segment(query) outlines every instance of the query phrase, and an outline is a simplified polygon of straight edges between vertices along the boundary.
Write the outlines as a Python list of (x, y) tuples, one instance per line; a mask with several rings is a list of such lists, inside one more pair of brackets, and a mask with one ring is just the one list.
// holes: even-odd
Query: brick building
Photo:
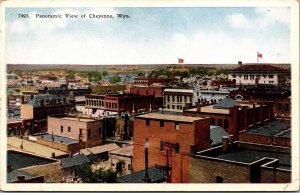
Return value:
[(165, 78), (149, 77), (135, 77), (134, 80), (134, 86), (150, 86), (154, 84), (169, 85), (171, 85), (173, 83), (174, 79), (172, 78)]
[(164, 91), (164, 106), (165, 110), (170, 111), (180, 112), (181, 111), (186, 107), (191, 106), (195, 106), (200, 100), (201, 93), (200, 92), (200, 88), (198, 87), (196, 88), (185, 88), (187, 89), (179, 88), (166, 88)]
[(234, 90), (229, 93), (229, 96), (234, 99), (240, 101), (258, 102), (262, 103), (266, 102), (270, 102), (274, 103), (273, 108), (273, 110), (275, 114), (275, 116), (280, 117), (290, 117), (291, 113), (291, 92), (290, 87), (275, 86), (257, 85), (255, 86), (247, 86), (241, 87), (237, 90)]
[(192, 117), (181, 116), (162, 114), (150, 113), (147, 114), (136, 116), (134, 122), (134, 139), (133, 160), (134, 172), (136, 172), (144, 169), (144, 162), (145, 160), (144, 145), (147, 138), (149, 142), (149, 168), (154, 166), (159, 165), (167, 169), (166, 175), (169, 182), (177, 183), (182, 182), (189, 182), (189, 175), (190, 171), (189, 167), (190, 159), (189, 155), (191, 150), (191, 145), (194, 151), (203, 150), (208, 148), (210, 144), (210, 129), (209, 125), (210, 123), (209, 119)]
[(44, 94), (59, 95), (60, 95), (68, 97), (71, 92), (72, 92), (74, 96), (84, 96), (86, 94), (90, 94), (92, 93), (92, 89), (88, 88), (80, 88), (72, 89), (67, 87), (67, 85), (64, 86), (56, 87), (45, 87), (44, 89), (40, 89), (39, 88), (38, 93)]
[(114, 114), (118, 114), (122, 112), (131, 113), (136, 113), (140, 111), (147, 111), (154, 108), (155, 106), (155, 97), (153, 96), (142, 96), (138, 94), (116, 94), (112, 95), (86, 95), (86, 107), (92, 109), (94, 114), (99, 108), (99, 116), (109, 115)]
[(260, 125), (239, 133), (239, 139), (240, 141), (256, 143), (270, 145), (278, 146), (291, 147), (291, 123), (286, 121), (279, 120), (275, 120), (277, 121), (270, 122)]
[(287, 183), (291, 182), (291, 148), (279, 147), (252, 143), (248, 143), (237, 141), (233, 143), (229, 143), (227, 138), (223, 138), (223, 145), (196, 153), (197, 154), (191, 156), (190, 167), (191, 165), (190, 180), (191, 183)]
[(233, 135), (235, 140), (237, 140), (239, 131), (246, 131), (250, 128), (254, 127), (265, 122), (272, 121), (274, 118), (273, 106), (272, 103), (266, 104), (260, 103), (262, 104), (252, 103), (254, 104), (248, 103), (240, 103), (229, 98), (226, 98), (214, 105), (202, 105), (195, 108), (187, 109), (183, 111), (183, 116), (204, 117), (210, 117), (210, 125), (217, 125), (223, 127), (228, 134)]
[(130, 88), (130, 93), (133, 94), (138, 94), (142, 96), (155, 96), (155, 107), (161, 107), (163, 104), (163, 93), (165, 88), (168, 88), (165, 86), (145, 86), (141, 87), (141, 86), (139, 87), (134, 87)]
[(34, 123), (33, 119), (24, 119), (8, 118), (7, 123), (7, 136), (20, 136), (25, 135), (26, 131), (28, 134), (32, 130), (33, 124)]
[(250, 64), (242, 65), (242, 63), (239, 63), (239, 67), (233, 69), (228, 72), (228, 80), (235, 80), (236, 84), (247, 85), (254, 85), (256, 80), (257, 80), (259, 84), (265, 84), (276, 85), (281, 84), (279, 85), (285, 84), (288, 78), (289, 72), (285, 69), (284, 69), (270, 65), (271, 64)]
[(21, 118), (28, 119), (33, 119), (33, 125), (31, 125), (29, 130), (30, 134), (42, 132), (40, 131), (47, 131), (47, 115), (63, 114), (70, 111), (73, 107), (73, 105), (64, 97), (59, 97), (51, 95), (46, 95), (48, 96), (35, 96), (25, 104), (21, 104)]
[(78, 140), (80, 135), (80, 140), (83, 142), (87, 143), (87, 147), (91, 147), (103, 144), (103, 121), (101, 120), (97, 120), (89, 118), (85, 118), (78, 116), (78, 117), (62, 115), (57, 115), (53, 116), (48, 116), (48, 132), (55, 135), (72, 139), (74, 139)]

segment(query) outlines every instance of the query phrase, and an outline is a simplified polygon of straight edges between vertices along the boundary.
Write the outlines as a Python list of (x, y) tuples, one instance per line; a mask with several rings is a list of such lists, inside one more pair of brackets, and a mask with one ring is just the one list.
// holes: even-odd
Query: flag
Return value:
[(178, 63), (184, 63), (184, 59), (178, 58)]
[(262, 58), (262, 54), (258, 52), (257, 51), (257, 56), (258, 58)]

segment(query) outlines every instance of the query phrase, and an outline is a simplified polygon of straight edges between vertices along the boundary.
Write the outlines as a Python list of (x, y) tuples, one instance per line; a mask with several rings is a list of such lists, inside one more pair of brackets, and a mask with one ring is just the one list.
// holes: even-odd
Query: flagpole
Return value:
[(258, 57), (259, 52), (257, 50), (257, 63), (259, 63), (259, 55)]

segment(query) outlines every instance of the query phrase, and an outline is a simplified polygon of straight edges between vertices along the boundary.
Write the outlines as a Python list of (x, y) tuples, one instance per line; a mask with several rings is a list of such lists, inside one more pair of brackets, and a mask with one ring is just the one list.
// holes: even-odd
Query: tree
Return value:
[(108, 72), (107, 71), (103, 71), (102, 74), (104, 76), (108, 76)]
[(81, 178), (82, 182), (87, 183), (116, 183), (117, 181), (117, 174), (114, 170), (110, 169), (105, 170), (101, 168), (100, 169), (92, 170), (92, 169), (89, 164), (83, 164), (85, 165), (76, 166), (75, 169), (75, 175), (80, 178)]
[(121, 78), (117, 75), (114, 76), (110, 78), (110, 83), (114, 84), (118, 82), (120, 82)]

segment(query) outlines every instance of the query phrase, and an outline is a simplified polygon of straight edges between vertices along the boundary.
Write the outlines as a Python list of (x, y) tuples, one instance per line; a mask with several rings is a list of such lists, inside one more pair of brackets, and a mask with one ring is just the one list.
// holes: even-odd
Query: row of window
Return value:
[[(87, 132), (87, 137), (90, 138), (91, 138), (91, 129), (88, 129)], [(100, 138), (102, 135), (101, 131), (102, 132), (101, 128), (100, 127), (98, 130), (98, 134)], [(64, 131), (64, 127), (62, 125), (61, 127), (61, 133), (65, 132)], [(82, 136), (82, 130), (80, 127), (79, 131), (79, 135)], [(68, 130), (66, 130), (70, 133), (71, 132), (71, 128), (72, 127), (68, 126)]]
[(86, 101), (86, 105), (89, 106), (102, 106), (103, 108), (104, 104), (104, 101), (102, 100), (95, 100), (87, 99)]
[[(192, 96), (178, 95), (174, 96), (176, 95), (167, 95), (165, 96), (165, 100), (166, 102), (170, 101), (183, 102), (187, 102), (192, 101)], [(198, 91), (197, 93), (199, 94)]]
[[(229, 120), (228, 119), (224, 119), (224, 125), (223, 123), (223, 119), (217, 119), (217, 125), (224, 128), (224, 129), (228, 129), (229, 127)], [(215, 118), (211, 118), (211, 125), (216, 125), (216, 119)]]
[[(181, 129), (180, 128), (180, 126), (179, 122), (175, 122), (174, 128), (177, 130)], [(146, 119), (146, 126), (149, 127), (150, 125), (150, 120), (148, 119)], [(160, 127), (163, 128), (164, 126), (164, 121), (160, 121)]]
[[(261, 77), (265, 79), (268, 77), (269, 79), (273, 79), (274, 77), (274, 75), (243, 75), (244, 79), (244, 80), (248, 80), (249, 77), (251, 79), (249, 80), (254, 80), (256, 78), (261, 79)], [(243, 76), (241, 75), (232, 75), (233, 78), (236, 78), (238, 76), (240, 78)]]

